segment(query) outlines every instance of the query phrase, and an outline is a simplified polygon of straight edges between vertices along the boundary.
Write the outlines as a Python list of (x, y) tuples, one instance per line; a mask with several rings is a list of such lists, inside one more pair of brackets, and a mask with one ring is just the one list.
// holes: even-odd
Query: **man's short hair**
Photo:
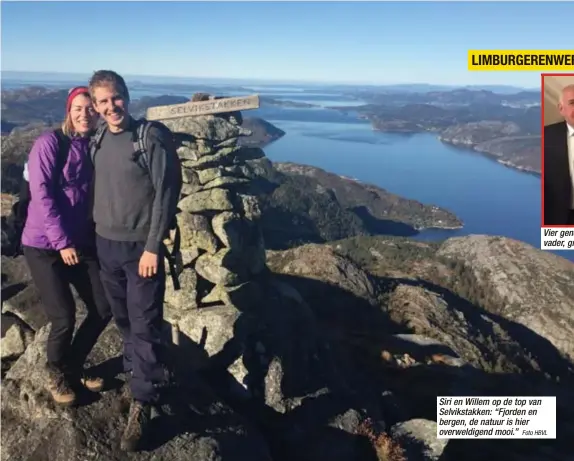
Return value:
[(94, 95), (94, 91), (96, 87), (109, 86), (113, 86), (120, 91), (125, 98), (129, 101), (129, 92), (126, 84), (123, 78), (117, 73), (113, 71), (109, 70), (97, 70), (92, 76), (90, 80), (88, 85), (92, 99), (93, 99)]

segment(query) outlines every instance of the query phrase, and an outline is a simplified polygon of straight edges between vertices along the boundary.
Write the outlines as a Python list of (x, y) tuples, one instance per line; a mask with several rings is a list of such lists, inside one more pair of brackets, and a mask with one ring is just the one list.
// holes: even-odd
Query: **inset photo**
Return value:
[(574, 74), (542, 74), (543, 109), (542, 114), (544, 126), (542, 140), (542, 226), (574, 226)]

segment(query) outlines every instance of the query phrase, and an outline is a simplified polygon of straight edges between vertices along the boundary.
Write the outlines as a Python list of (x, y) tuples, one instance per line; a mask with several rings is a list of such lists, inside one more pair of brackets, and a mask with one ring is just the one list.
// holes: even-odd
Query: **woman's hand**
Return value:
[(60, 254), (65, 264), (70, 265), (74, 265), (79, 263), (79, 258), (75, 248), (65, 248), (67, 249), (60, 250)]

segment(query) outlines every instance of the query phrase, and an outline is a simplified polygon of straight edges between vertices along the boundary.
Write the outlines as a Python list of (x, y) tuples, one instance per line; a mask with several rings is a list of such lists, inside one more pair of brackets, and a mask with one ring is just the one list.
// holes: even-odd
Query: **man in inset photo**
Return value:
[(574, 83), (564, 87), (561, 91), (558, 105), (558, 109), (563, 121), (545, 126), (544, 131), (544, 225), (548, 226), (559, 225), (574, 225)]

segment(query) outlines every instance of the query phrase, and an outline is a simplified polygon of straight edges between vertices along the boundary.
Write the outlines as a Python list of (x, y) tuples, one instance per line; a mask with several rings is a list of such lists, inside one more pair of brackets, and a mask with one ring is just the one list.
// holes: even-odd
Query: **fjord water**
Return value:
[[(361, 103), (345, 95), (300, 87), (274, 87), (263, 85), (246, 88), (245, 92), (232, 91), (230, 95), (222, 86), (222, 94), (233, 96), (256, 93), (275, 99), (313, 104), (318, 107), (294, 108), (264, 105), (258, 110), (245, 112), (244, 116), (262, 117), (286, 132), (285, 136), (264, 149), (271, 161), (300, 163), (319, 167), (327, 171), (373, 184), (401, 196), (448, 209), (462, 219), (464, 228), (456, 230), (427, 229), (414, 238), (425, 240), (440, 240), (453, 236), (473, 234), (501, 235), (526, 242), (540, 248), (540, 178), (504, 166), (473, 151), (458, 148), (441, 143), (434, 134), (392, 134), (373, 131), (369, 122), (359, 119), (352, 108)], [(140, 85), (132, 94), (132, 98), (165, 94), (182, 95), (180, 88), (163, 85)], [(556, 251), (561, 256), (574, 261), (574, 251)], [(12, 88), (33, 84), (45, 83), (20, 81), (12, 83)], [(348, 112), (327, 109), (328, 106), (348, 106)], [(82, 82), (66, 82), (61, 88)]]
[(417, 238), (434, 240), (456, 235), (479, 234), (503, 235), (524, 241), (538, 247), (540, 238), (540, 178), (512, 170), (474, 152), (455, 148), (441, 143), (434, 134), (403, 135), (374, 132), (368, 123), (354, 124), (269, 120), (288, 134), (265, 149), (267, 156), (273, 161), (288, 161), (321, 167), (325, 170), (379, 186), (397, 195), (445, 208), (454, 213), (464, 222), (464, 228), (459, 230), (430, 230), (422, 232)]
[[(447, 209), (457, 215), (464, 223), (462, 230), (428, 229), (413, 237), (420, 240), (439, 241), (449, 237), (476, 234), (505, 236), (528, 243), (540, 249), (541, 183), (539, 176), (512, 169), (474, 151), (445, 144), (439, 141), (436, 134), (428, 133), (406, 134), (374, 132), (369, 122), (357, 118), (350, 103), (346, 113), (323, 108), (303, 109), (289, 109), (263, 108), (253, 112), (286, 132), (285, 136), (265, 148), (266, 155), (273, 161), (301, 163), (318, 167), (330, 172), (375, 185), (397, 195)], [(551, 251), (560, 256), (574, 262), (574, 251)], [(326, 102), (325, 106), (343, 106), (339, 97)]]

